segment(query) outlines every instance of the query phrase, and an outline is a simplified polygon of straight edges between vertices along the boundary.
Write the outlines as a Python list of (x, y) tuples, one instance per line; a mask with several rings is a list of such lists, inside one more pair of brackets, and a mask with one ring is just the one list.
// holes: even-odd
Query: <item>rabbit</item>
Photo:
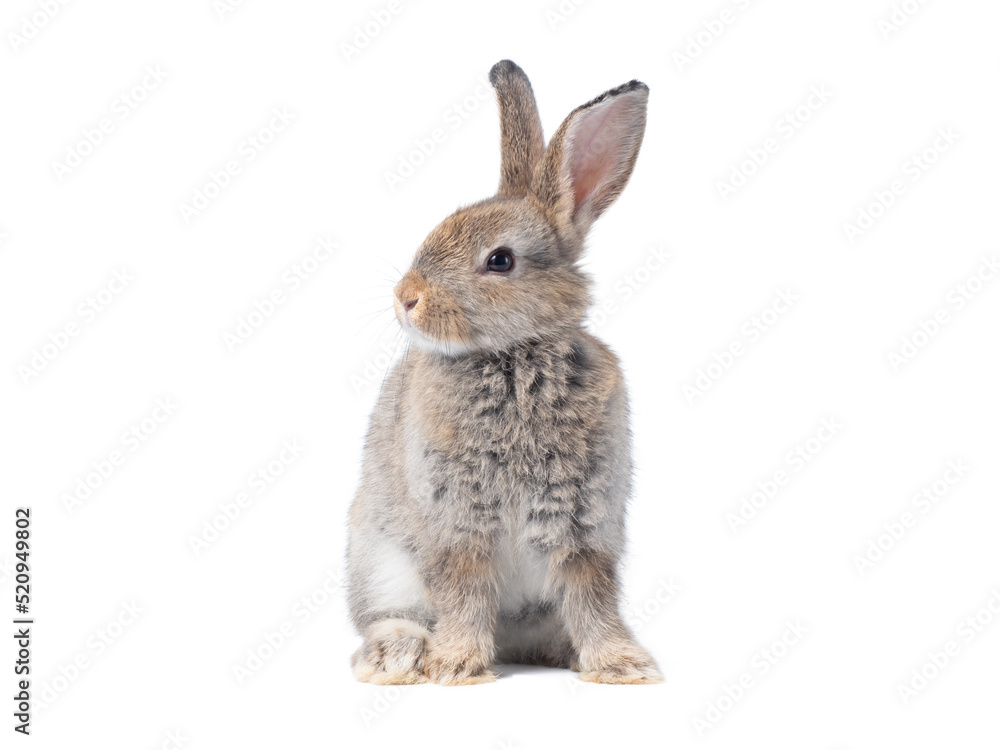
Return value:
[(427, 236), (394, 291), (394, 312), (411, 345), (386, 375), (366, 436), (361, 479), (349, 511), (348, 600), (352, 621), (364, 641), (351, 660), (356, 679), (372, 683), (465, 685), (492, 682), (495, 663), (523, 663), (575, 669), (582, 680), (599, 683), (645, 684), (663, 681), (655, 661), (635, 640), (619, 611), (619, 562), (625, 546), (625, 510), (632, 486), (631, 442), (626, 391), (616, 355), (582, 326), (591, 298), (591, 280), (577, 266), (590, 225), (616, 200), (631, 175), (644, 134), (648, 86), (635, 80), (608, 91), (572, 111), (545, 146), (533, 90), (523, 70), (506, 59), (490, 70), (501, 121), (501, 177), (496, 195), (457, 210)]

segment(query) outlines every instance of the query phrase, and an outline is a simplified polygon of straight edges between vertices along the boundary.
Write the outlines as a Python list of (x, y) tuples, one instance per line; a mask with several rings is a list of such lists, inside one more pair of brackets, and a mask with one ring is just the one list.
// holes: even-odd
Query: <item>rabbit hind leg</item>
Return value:
[(428, 682), (424, 670), (424, 657), (430, 633), (423, 625), (413, 621), (399, 618), (377, 620), (367, 628), (364, 635), (364, 642), (354, 655), (352, 661), (355, 677), (360, 681), (383, 685), (396, 684), (414, 684)]

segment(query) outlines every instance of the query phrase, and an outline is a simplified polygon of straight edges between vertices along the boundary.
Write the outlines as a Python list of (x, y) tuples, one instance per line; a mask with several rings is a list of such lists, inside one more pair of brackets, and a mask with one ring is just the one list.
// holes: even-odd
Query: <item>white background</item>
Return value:
[[(24, 746), (130, 748), (193, 748), (310, 747), (524, 748), (613, 746), (850, 748), (996, 746), (1000, 650), (1000, 584), (997, 357), (1000, 280), (983, 281), (958, 309), (959, 288), (996, 256), (1000, 117), (996, 2), (908, 2), (895, 16), (890, 0), (645, 3), (411, 2), (333, 3), (250, 0), (223, 14), (211, 0), (151, 4), (109, 0), (61, 5), (13, 0), (1, 12), (0, 294), (4, 500), (0, 539), (2, 617), (13, 619), (14, 506), (32, 506), (33, 733)], [(631, 392), (638, 478), (625, 583), (627, 614), (668, 679), (650, 688), (583, 685), (570, 672), (511, 667), (491, 686), (380, 688), (353, 682), (347, 659), (359, 641), (349, 627), (341, 589), (346, 511), (357, 480), (366, 421), (398, 332), (389, 309), (390, 289), (425, 234), (458, 205), (492, 194), (498, 178), (498, 126), (492, 94), (482, 83), (492, 63), (509, 56), (531, 76), (548, 136), (575, 105), (634, 77), (651, 86), (647, 134), (631, 184), (591, 234), (588, 259), (598, 301), (615, 309), (593, 327), (620, 354)], [(778, 471), (788, 479), (735, 532), (726, 517)], [(244, 342), (229, 347), (226, 337), (276, 288), (287, 296)], [(181, 212), (231, 159), (241, 170), (193, 219)], [(250, 476), (280, 457), (284, 440), (304, 449), (261, 494)], [(339, 245), (295, 290), (287, 281), (324, 236)], [(83, 502), (67, 505), (67, 497), (117, 450), (122, 461)], [(918, 670), (952, 641), (952, 657), (915, 695), (900, 695)], [(753, 341), (747, 327), (786, 289), (796, 301)], [(744, 349), (697, 396), (686, 390), (735, 342)], [(132, 279), (99, 313), (79, 313), (123, 268)], [(138, 443), (122, 435), (156, 415), (156, 398), (177, 406)], [(292, 121), (259, 150), (246, 140), (268, 126), (276, 107)], [(228, 506), (239, 514), (202, 550), (192, 544)], [(14, 694), (12, 637), (2, 649), (3, 695)], [(859, 238), (845, 230), (863, 211), (879, 216)], [(923, 346), (902, 365), (889, 361), (913, 335)], [(719, 186), (738, 170), (754, 173), (725, 198)], [(789, 647), (776, 646), (790, 622), (808, 631)], [(919, 327), (943, 308), (948, 320), (927, 338)], [(85, 138), (106, 117), (112, 126), (94, 149)], [(809, 442), (827, 419), (840, 425), (831, 440)], [(900, 192), (883, 211), (875, 198), (899, 181)], [(371, 12), (391, 20), (366, 41)], [(430, 156), (410, 155), (440, 128)], [(269, 651), (266, 638), (287, 623), (284, 641)], [(8, 698), (2, 732), (12, 735), (13, 705)], [(251, 652), (268, 656), (242, 676)], [(960, 624), (979, 613), (978, 631)]]

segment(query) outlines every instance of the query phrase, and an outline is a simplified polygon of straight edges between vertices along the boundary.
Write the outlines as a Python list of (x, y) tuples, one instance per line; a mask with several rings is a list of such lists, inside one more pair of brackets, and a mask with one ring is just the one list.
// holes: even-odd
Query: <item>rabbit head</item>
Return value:
[(489, 77), (497, 95), (501, 126), (501, 176), (497, 195), (457, 210), (436, 227), (421, 244), (410, 268), (395, 289), (394, 307), (401, 326), (419, 347), (449, 356), (482, 351), (505, 351), (521, 342), (579, 327), (590, 303), (590, 280), (577, 266), (590, 225), (617, 199), (631, 175), (644, 134), (648, 87), (635, 80), (613, 89), (574, 110), (559, 127), (546, 148), (532, 88), (523, 70), (507, 59), (492, 67)]

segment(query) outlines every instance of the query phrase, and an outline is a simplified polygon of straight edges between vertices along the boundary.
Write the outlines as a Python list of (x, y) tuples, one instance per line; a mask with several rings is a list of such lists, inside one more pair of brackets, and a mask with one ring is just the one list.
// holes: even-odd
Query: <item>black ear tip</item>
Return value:
[(526, 79), (526, 76), (521, 68), (512, 61), (507, 58), (496, 63), (491, 69), (489, 73), (489, 79), (492, 85), (496, 86), (500, 80), (508, 77), (515, 76)]
[(649, 89), (647, 85), (639, 80), (634, 79), (606, 92), (597, 99), (600, 100), (617, 97), (626, 94), (633, 94), (637, 95), (645, 102), (648, 97)]

